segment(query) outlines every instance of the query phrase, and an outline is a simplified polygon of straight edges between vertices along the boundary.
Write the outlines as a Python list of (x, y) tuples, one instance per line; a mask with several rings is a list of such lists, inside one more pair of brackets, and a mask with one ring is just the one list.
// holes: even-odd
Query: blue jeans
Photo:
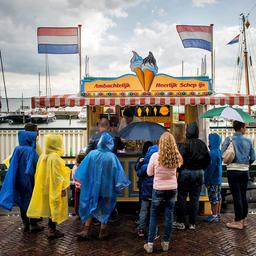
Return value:
[(148, 216), (150, 211), (151, 201), (147, 200), (143, 200), (143, 198), (141, 202), (141, 207), (139, 215), (139, 222), (138, 229), (145, 229), (147, 222)]
[(204, 171), (202, 170), (192, 170), (184, 169), (179, 173), (178, 180), (178, 186), (177, 209), (177, 222), (181, 223), (185, 223), (186, 210), (186, 206), (187, 196), (189, 196), (189, 212), (188, 210), (189, 218), (189, 224), (195, 225), (196, 223), (196, 217), (198, 213), (199, 205), (199, 199), (204, 177)]
[(159, 207), (162, 202), (163, 202), (165, 207), (165, 211), (164, 216), (165, 216), (164, 225), (164, 235), (163, 240), (168, 243), (171, 237), (172, 227), (173, 217), (173, 213), (175, 202), (176, 190), (155, 190), (154, 188), (152, 195), (152, 199), (150, 215), (150, 221), (149, 228), (148, 241), (149, 243), (153, 243), (155, 237), (157, 225), (157, 217), (159, 213)]

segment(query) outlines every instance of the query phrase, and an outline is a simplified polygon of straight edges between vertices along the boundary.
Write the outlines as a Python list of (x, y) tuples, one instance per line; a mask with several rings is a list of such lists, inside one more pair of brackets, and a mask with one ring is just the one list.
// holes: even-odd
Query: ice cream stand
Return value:
[[(173, 77), (166, 74), (158, 73), (155, 59), (151, 52), (144, 60), (135, 51), (131, 62), (131, 70), (136, 74), (127, 74), (117, 77), (86, 77), (82, 80), (81, 87), (81, 94), (77, 95), (68, 95), (45, 97), (32, 97), (32, 107), (46, 107), (87, 106), (87, 126), (88, 138), (95, 130), (97, 123), (102, 115), (108, 116), (111, 120), (112, 128), (117, 128), (118, 121), (122, 116), (122, 112), (125, 107), (134, 106), (136, 115), (143, 121), (148, 121), (160, 123), (167, 127), (171, 127), (175, 122), (179, 122), (177, 117), (175, 121), (173, 108), (178, 107), (183, 108), (186, 123), (197, 121), (200, 129), (200, 138), (206, 140), (209, 131), (206, 120), (198, 117), (211, 105), (249, 105), (251, 106), (256, 104), (256, 97), (247, 95), (213, 94), (211, 84), (211, 80), (207, 77)], [(136, 161), (138, 157), (139, 151), (136, 144), (131, 144), (130, 150), (128, 149), (124, 152), (118, 154), (120, 160), (126, 172), (132, 183), (129, 187), (120, 194), (118, 200), (123, 202), (138, 201), (137, 179), (134, 167)], [(210, 209), (207, 195), (203, 190), (199, 201), (204, 201), (204, 212), (208, 213)]]

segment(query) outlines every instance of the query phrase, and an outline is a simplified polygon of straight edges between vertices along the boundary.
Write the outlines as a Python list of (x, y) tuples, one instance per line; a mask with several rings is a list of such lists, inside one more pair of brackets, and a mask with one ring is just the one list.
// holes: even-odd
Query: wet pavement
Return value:
[[(6, 215), (0, 212), (0, 255), (17, 256), (21, 255), (23, 256), (27, 255), (32, 256), (49, 255), (53, 256), (58, 255), (93, 255), (97, 256), (104, 255), (108, 256), (113, 255), (123, 256), (142, 255), (146, 255), (143, 250), (144, 238), (140, 239), (136, 237), (135, 228), (134, 215), (128, 215), (120, 214), (120, 221), (110, 224), (111, 237), (107, 240), (101, 241), (97, 239), (99, 226), (93, 226), (93, 233), (94, 239), (89, 241), (81, 241), (77, 239), (76, 234), (81, 229), (81, 224), (75, 217), (71, 217), (64, 223), (59, 226), (60, 230), (66, 234), (63, 238), (52, 240), (47, 240), (47, 228), (42, 232), (36, 234), (30, 233), (23, 233), (20, 218), (17, 214)], [(249, 226), (244, 230), (230, 230), (225, 227), (224, 223), (232, 220), (233, 214), (223, 214), (221, 223), (213, 223), (211, 224), (205, 223), (199, 218), (196, 231), (187, 230), (183, 231), (174, 230), (170, 250), (166, 253), (162, 253), (160, 244), (161, 238), (156, 241), (153, 255), (181, 255), (185, 256), (190, 255), (226, 255), (256, 255), (256, 214), (249, 215)], [(47, 227), (47, 221), (43, 220), (41, 224)], [(160, 225), (160, 234), (163, 229)]]

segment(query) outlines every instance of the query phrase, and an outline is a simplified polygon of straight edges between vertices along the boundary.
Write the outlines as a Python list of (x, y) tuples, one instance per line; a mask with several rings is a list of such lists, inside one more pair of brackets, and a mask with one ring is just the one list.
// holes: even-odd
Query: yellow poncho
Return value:
[(60, 158), (64, 151), (63, 148), (63, 141), (61, 135), (46, 135), (45, 144), (45, 152), (40, 157), (38, 161), (35, 177), (35, 184), (32, 196), (29, 207), (28, 206), (27, 216), (33, 218), (47, 217), (51, 218), (53, 222), (60, 223), (64, 221), (68, 218), (68, 202), (67, 191), (64, 197), (61, 192), (65, 190), (70, 186), (70, 169), (65, 166), (65, 161)]

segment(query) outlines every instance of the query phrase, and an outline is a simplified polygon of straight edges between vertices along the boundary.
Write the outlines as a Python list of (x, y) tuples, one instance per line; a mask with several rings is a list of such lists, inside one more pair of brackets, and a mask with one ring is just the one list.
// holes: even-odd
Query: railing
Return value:
[[(220, 135), (222, 139), (222, 143), (224, 142), (225, 138), (233, 135), (234, 131), (234, 129), (230, 127), (211, 127), (210, 129), (210, 133), (216, 133)], [(245, 136), (252, 140), (254, 147), (256, 147), (256, 128), (254, 127), (247, 127)]]
[[(58, 134), (63, 136), (64, 148), (64, 156), (74, 156), (78, 154), (81, 149), (87, 145), (87, 133), (86, 128), (82, 129), (82, 128), (40, 128), (39, 133), (39, 143), (43, 148), (45, 135), (50, 133)], [(0, 162), (1, 162), (10, 155), (18, 144), (18, 131), (22, 129), (14, 128), (2, 128), (0, 131)]]
[[(44, 128), (40, 128), (39, 133), (39, 143), (43, 148), (44, 142), (44, 137), (46, 134), (53, 133), (58, 134), (63, 136), (64, 146), (65, 151), (64, 156), (73, 157), (83, 148), (87, 145), (87, 133), (86, 128)], [(14, 148), (18, 145), (18, 138), (17, 134), (20, 129), (16, 128), (2, 128), (0, 131), (0, 163), (13, 152)], [(211, 133), (218, 133), (222, 138), (222, 143), (225, 138), (232, 135), (234, 131), (232, 128), (223, 128), (211, 127), (210, 130)], [(247, 130), (246, 136), (251, 139), (256, 148), (256, 129), (253, 127), (248, 127)]]

